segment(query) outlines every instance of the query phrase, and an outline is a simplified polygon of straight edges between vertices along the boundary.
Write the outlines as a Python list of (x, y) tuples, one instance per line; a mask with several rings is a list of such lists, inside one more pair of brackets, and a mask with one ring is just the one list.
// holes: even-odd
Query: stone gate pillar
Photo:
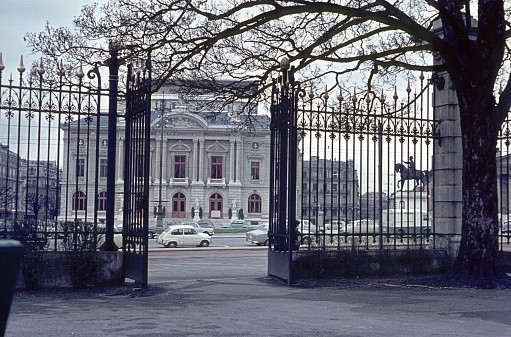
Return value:
[(434, 147), (434, 168), (433, 189), (435, 232), (441, 235), (436, 238), (436, 247), (446, 248), (449, 254), (454, 258), (457, 252), (461, 235), (462, 215), (462, 171), (463, 167), (462, 152), (462, 144), (460, 118), (457, 97), (449, 76), (446, 72), (434, 74), (432, 79), (434, 86), (433, 97), (434, 119), (439, 122), (437, 131), (439, 136)]

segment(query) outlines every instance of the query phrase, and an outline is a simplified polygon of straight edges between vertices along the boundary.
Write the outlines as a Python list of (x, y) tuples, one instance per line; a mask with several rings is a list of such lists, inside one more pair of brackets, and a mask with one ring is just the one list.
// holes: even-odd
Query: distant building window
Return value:
[(260, 178), (260, 163), (258, 162), (251, 162), (251, 179), (254, 180), (259, 180)]
[(76, 176), (79, 177), (84, 177), (85, 175), (85, 159), (79, 158), (76, 161)]
[(176, 156), (174, 157), (175, 161), (174, 174), (174, 178), (185, 178), (186, 176), (185, 172), (186, 166), (186, 156)]
[(338, 186), (335, 182), (333, 185), (332, 183), (332, 189), (333, 191), (337, 191)]
[(106, 209), (106, 192), (101, 192), (98, 194), (97, 201), (97, 210), (100, 211), (105, 211)]
[(211, 178), (216, 179), (221, 179), (222, 177), (222, 157), (220, 156), (212, 156), (211, 159)]
[(100, 177), (107, 177), (108, 168), (107, 165), (107, 159), (100, 159), (100, 168), (99, 166), (100, 172)]
[(252, 194), (249, 198), (248, 203), (248, 213), (261, 213), (261, 202), (262, 204), (261, 198), (260, 196), (256, 194)]
[(318, 190), (318, 186), (315, 182), (313, 185), (313, 191), (317, 191)]
[(85, 210), (86, 208), (86, 196), (84, 192), (78, 191), (73, 194), (72, 210)]

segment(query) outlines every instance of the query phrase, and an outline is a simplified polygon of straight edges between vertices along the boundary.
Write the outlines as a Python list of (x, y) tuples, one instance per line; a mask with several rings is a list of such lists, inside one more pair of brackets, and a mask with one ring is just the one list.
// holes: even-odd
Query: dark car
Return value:
[(164, 219), (163, 222), (164, 227), (180, 225), (181, 223), (181, 222), (171, 219)]
[(249, 223), (244, 220), (233, 220), (229, 223), (226, 223), (221, 226), (223, 228), (250, 228), (251, 230), (252, 226)]
[(148, 238), (155, 238), (157, 235), (156, 229), (154, 228), (148, 228)]
[(211, 220), (207, 219), (202, 219), (196, 222), (201, 226), (199, 227), (206, 228), (213, 228), (214, 230), (215, 226), (214, 224)]

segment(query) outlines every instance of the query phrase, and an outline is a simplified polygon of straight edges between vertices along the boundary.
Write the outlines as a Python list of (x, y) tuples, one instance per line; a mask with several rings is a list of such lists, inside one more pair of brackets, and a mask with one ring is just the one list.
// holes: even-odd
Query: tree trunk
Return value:
[[(471, 102), (467, 104), (460, 103), (460, 109), (463, 157), (462, 193), (463, 197), (462, 222), (462, 235), (458, 255), (450, 272), (446, 275), (451, 283), (458, 285), (471, 286), (484, 288), (507, 287), (511, 286), (511, 279), (506, 274), (501, 267), (498, 254), (498, 206), (497, 183), (496, 154), (498, 129), (501, 124), (495, 118), (493, 95), (483, 100), (480, 96), (478, 100), (466, 96), (464, 103)], [(471, 89), (463, 91), (470, 93)]]

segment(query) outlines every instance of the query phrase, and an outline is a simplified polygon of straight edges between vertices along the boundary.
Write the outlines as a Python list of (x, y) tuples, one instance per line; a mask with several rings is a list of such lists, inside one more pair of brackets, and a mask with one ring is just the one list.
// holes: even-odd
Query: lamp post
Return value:
[(163, 94), (163, 98), (159, 102), (159, 108), (161, 112), (160, 117), (160, 154), (159, 177), (159, 196), (156, 214), (157, 223), (157, 227), (163, 227), (163, 218), (164, 214), (162, 202), (162, 185), (163, 173), (162, 175), (163, 167), (163, 153), (164, 149), (163, 138), (163, 120), (165, 113), (166, 106), (166, 102), (164, 96), (164, 91)]
[(106, 231), (105, 242), (100, 248), (105, 251), (117, 251), (118, 248), (114, 241), (114, 222), (115, 200), (115, 161), (116, 153), (117, 121), (117, 95), (119, 62), (118, 57), (120, 44), (114, 39), (110, 41), (109, 47), (110, 57), (108, 62), (109, 70), (109, 101), (108, 124), (108, 132), (107, 151), (108, 155), (107, 164), (108, 169), (107, 176), (106, 214)]

